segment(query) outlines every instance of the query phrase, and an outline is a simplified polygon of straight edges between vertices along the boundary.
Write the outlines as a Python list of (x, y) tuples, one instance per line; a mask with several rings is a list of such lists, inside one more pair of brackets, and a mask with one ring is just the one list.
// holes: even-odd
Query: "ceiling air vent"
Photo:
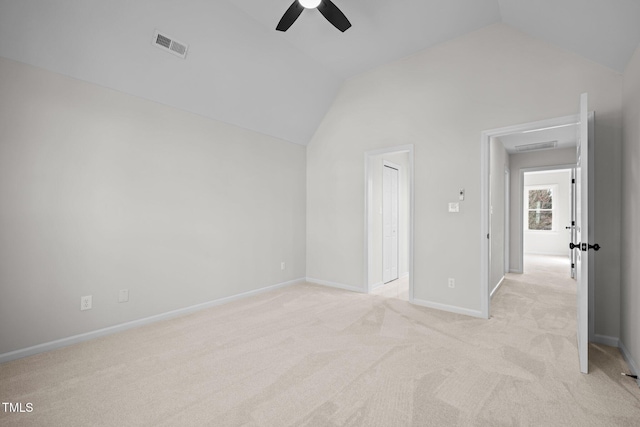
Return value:
[(523, 152), (534, 151), (539, 150), (552, 149), (557, 147), (557, 140), (552, 141), (538, 143), (535, 143), (519, 145), (515, 146), (515, 151), (519, 152)]
[(154, 46), (180, 57), (184, 59), (186, 56), (188, 48), (189, 46), (155, 30), (154, 37), (152, 42)]

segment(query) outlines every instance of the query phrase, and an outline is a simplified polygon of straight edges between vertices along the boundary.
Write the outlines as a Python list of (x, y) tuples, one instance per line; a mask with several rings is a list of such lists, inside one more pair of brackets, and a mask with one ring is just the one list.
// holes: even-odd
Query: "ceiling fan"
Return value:
[(277, 26), (275, 30), (282, 31), (287, 31), (291, 25), (295, 22), (305, 8), (308, 9), (316, 9), (333, 25), (342, 32), (346, 31), (352, 25), (346, 17), (331, 0), (294, 0), (294, 1), (284, 14)]

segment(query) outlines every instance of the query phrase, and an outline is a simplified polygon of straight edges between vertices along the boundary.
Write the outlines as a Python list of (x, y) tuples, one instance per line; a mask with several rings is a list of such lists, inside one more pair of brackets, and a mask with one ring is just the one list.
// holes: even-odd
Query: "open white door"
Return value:
[(576, 204), (576, 215), (575, 240), (569, 246), (575, 253), (577, 284), (577, 338), (581, 373), (588, 373), (589, 308), (589, 249), (599, 250), (599, 245), (589, 242), (589, 156), (593, 154), (589, 149), (589, 141), (592, 136), (593, 117), (588, 114), (588, 98), (586, 93), (580, 96), (580, 106), (577, 147), (576, 184), (575, 188)]

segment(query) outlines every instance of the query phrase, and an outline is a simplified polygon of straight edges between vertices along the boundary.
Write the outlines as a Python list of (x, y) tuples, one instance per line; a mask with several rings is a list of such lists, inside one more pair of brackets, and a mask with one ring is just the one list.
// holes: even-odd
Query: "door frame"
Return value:
[(579, 114), (575, 114), (567, 116), (559, 117), (545, 120), (514, 125), (500, 128), (481, 131), (480, 152), (480, 175), (481, 198), (480, 207), (480, 254), (481, 258), (480, 279), (480, 287), (481, 317), (488, 319), (490, 316), (489, 278), (490, 270), (490, 221), (491, 217), (490, 212), (490, 187), (489, 183), (490, 163), (490, 144), (491, 138), (499, 137), (515, 133), (520, 133), (533, 130), (578, 123), (580, 119)]
[(414, 185), (414, 145), (412, 144), (398, 146), (366, 151), (364, 154), (364, 252), (363, 273), (364, 281), (362, 287), (364, 293), (369, 293), (371, 290), (369, 285), (370, 271), (370, 267), (373, 263), (373, 208), (372, 204), (373, 194), (373, 169), (372, 164), (374, 157), (386, 154), (395, 154), (408, 153), (408, 192), (409, 196), (408, 229), (409, 242), (408, 253), (409, 289), (409, 300), (411, 303), (414, 299)]

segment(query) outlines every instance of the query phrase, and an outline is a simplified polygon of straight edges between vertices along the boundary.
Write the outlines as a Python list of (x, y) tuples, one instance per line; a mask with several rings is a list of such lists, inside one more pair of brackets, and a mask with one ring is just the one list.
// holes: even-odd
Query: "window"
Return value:
[(551, 231), (555, 228), (553, 227), (554, 189), (550, 186), (533, 188), (528, 190), (528, 230), (545, 231)]

